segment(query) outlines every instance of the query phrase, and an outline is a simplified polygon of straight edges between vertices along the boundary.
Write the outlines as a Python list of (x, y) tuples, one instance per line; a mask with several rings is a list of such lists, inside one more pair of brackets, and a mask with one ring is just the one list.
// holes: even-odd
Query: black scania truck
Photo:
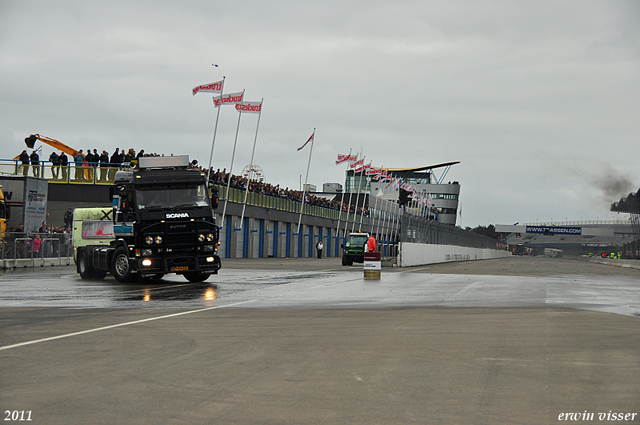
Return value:
[(202, 282), (221, 268), (221, 261), (217, 253), (219, 242), (219, 229), (215, 221), (214, 211), (218, 203), (217, 191), (210, 191), (205, 173), (189, 167), (189, 156), (172, 156), (168, 157), (140, 157), (136, 168), (115, 172), (112, 209), (96, 209), (112, 213), (98, 221), (95, 215), (92, 220), (84, 220), (80, 217), (92, 217), (86, 209), (77, 209), (74, 214), (74, 244), (77, 269), (83, 279), (101, 279), (109, 272), (120, 282), (151, 279), (160, 279), (167, 273), (181, 274), (191, 282)]

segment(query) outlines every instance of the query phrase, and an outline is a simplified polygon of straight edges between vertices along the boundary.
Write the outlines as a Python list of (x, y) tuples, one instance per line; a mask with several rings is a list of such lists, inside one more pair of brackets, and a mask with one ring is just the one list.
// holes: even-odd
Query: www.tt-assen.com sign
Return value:
[(581, 227), (564, 227), (542, 226), (526, 226), (526, 233), (547, 234), (558, 234), (577, 235), (581, 235), (582, 229)]

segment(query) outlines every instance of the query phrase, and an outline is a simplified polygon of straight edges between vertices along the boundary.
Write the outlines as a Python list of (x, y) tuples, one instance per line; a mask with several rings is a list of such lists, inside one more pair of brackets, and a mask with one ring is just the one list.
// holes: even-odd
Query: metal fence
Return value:
[(419, 216), (412, 214), (406, 213), (402, 215), (400, 237), (400, 242), (462, 246), (475, 248), (498, 249), (498, 241), (494, 239), (467, 231), (452, 225), (440, 223), (423, 216)]
[[(55, 233), (35, 234), (20, 232), (6, 232), (5, 237), (0, 239), (0, 260), (7, 260), (33, 259), (56, 258), (69, 258), (73, 257), (73, 251), (71, 234), (63, 233)], [(35, 241), (38, 236), (39, 241)]]

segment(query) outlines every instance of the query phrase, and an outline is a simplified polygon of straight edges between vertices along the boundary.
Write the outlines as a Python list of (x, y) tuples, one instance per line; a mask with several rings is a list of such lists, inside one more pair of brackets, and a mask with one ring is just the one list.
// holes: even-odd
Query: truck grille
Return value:
[(170, 222), (166, 223), (166, 246), (171, 247), (179, 247), (192, 246), (196, 244), (198, 235), (212, 233), (216, 242), (218, 239), (218, 230), (217, 226), (205, 222), (189, 221), (187, 222)]

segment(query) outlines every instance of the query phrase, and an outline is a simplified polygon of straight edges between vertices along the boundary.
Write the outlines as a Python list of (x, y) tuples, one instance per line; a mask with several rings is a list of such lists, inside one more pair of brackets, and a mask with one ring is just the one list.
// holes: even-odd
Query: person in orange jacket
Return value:
[(368, 252), (376, 252), (376, 241), (373, 235), (371, 235), (368, 239), (367, 244), (367, 248)]

